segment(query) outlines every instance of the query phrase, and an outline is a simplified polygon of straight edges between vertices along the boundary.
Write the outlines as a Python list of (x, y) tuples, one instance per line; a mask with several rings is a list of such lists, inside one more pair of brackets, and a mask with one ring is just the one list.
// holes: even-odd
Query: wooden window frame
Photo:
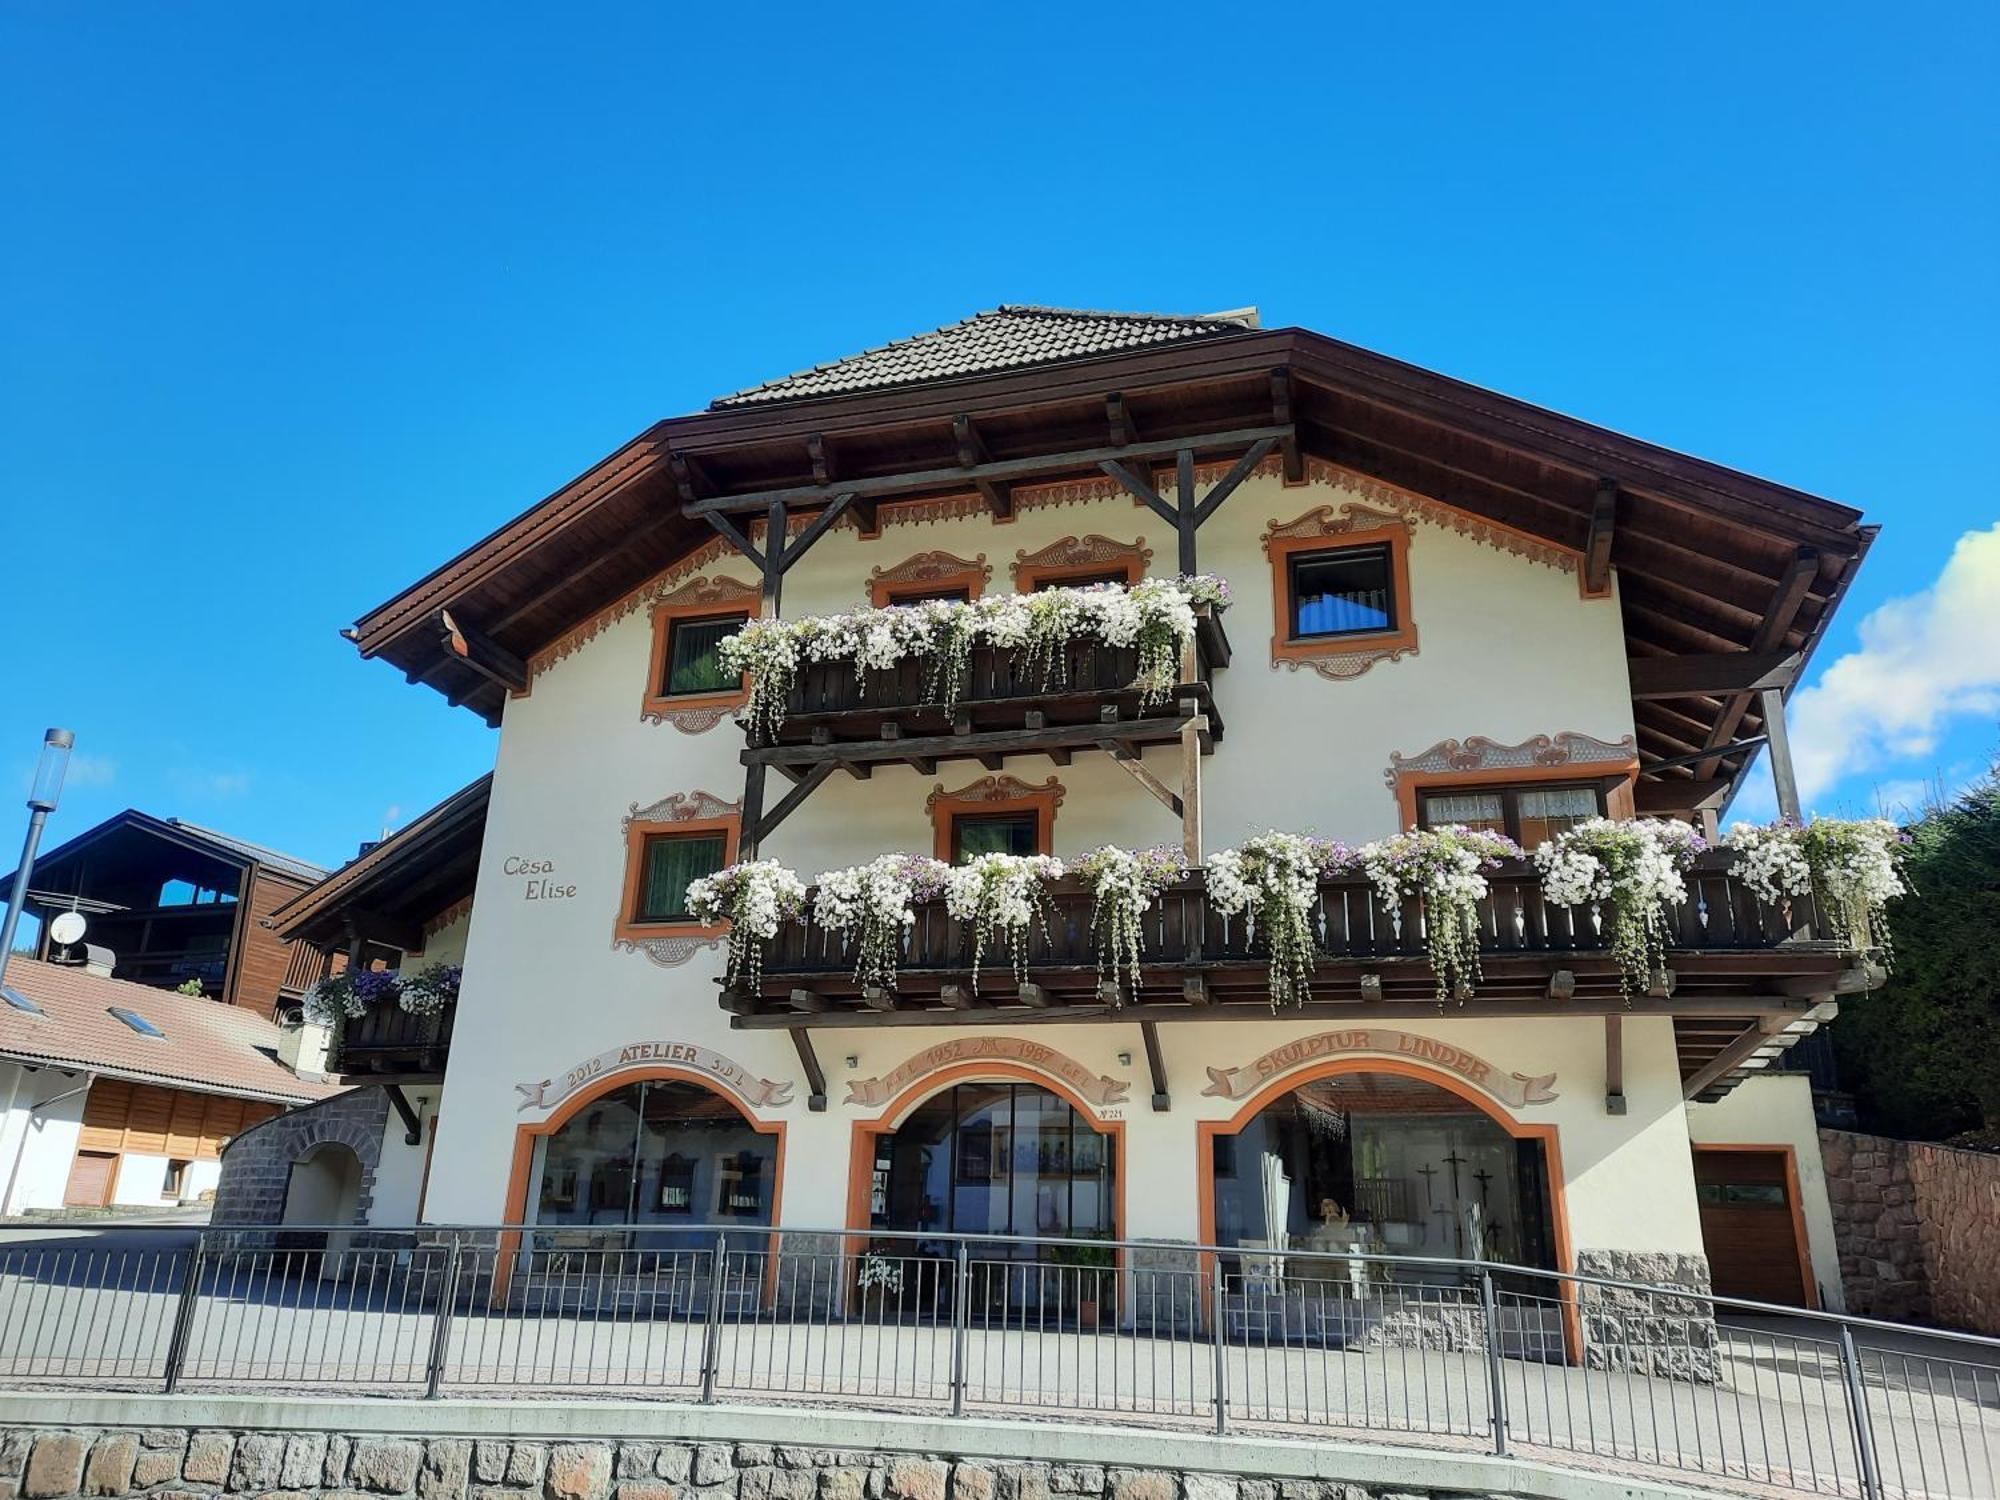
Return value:
[(949, 864), (953, 859), (956, 823), (960, 817), (1034, 814), (1036, 821), (1036, 853), (1053, 854), (1053, 824), (1066, 790), (1052, 777), (1040, 786), (1031, 786), (1011, 777), (990, 777), (954, 792), (946, 792), (941, 783), (926, 801), (934, 830), (934, 857)]
[(1627, 783), (1624, 776), (1524, 778), (1515, 770), (1512, 779), (1475, 782), (1448, 780), (1415, 788), (1412, 828), (1422, 826), (1423, 804), (1426, 796), (1498, 794), (1503, 800), (1504, 834), (1518, 844), (1521, 840), (1518, 798), (1521, 793), (1577, 788), (1592, 790), (1597, 799), (1597, 816), (1612, 817), (1612, 799), (1617, 789)]
[[(1539, 772), (1535, 768), (1503, 767), (1464, 771), (1404, 772), (1397, 777), (1396, 790), (1402, 827), (1406, 832), (1420, 827), (1423, 794), (1549, 790), (1567, 786), (1589, 786), (1599, 792), (1601, 815), (1621, 821), (1635, 816), (1631, 789), (1638, 773), (1636, 762), (1625, 765), (1610, 763), (1593, 769), (1590, 765), (1553, 766)], [(1517, 815), (1508, 817), (1511, 825), (1517, 825)]]
[(933, 551), (916, 555), (890, 568), (871, 570), (869, 585), (871, 606), (878, 608), (910, 603), (944, 592), (964, 590), (968, 602), (980, 599), (993, 573), (983, 553), (971, 561), (948, 553)]
[[(1408, 652), (1418, 649), (1418, 633), (1411, 590), (1408, 558), (1410, 529), (1399, 524), (1370, 529), (1294, 537), (1273, 536), (1265, 545), (1272, 568), (1274, 607), (1273, 661), (1304, 661), (1360, 653)], [(1326, 636), (1298, 637), (1293, 634), (1294, 609), (1292, 595), (1293, 559), (1310, 554), (1332, 554), (1387, 546), (1396, 623), (1393, 629)]]
[(1026, 595), (1051, 587), (1069, 585), (1078, 580), (1107, 581), (1105, 575), (1121, 573), (1123, 585), (1129, 589), (1144, 578), (1144, 560), (1134, 555), (1099, 561), (1042, 565), (1024, 563), (1017, 568), (1015, 578), (1016, 593)]
[(655, 607), (652, 617), (653, 640), (642, 714), (658, 717), (693, 710), (734, 710), (747, 702), (749, 691), (747, 677), (733, 690), (677, 694), (664, 691), (675, 624), (741, 617), (747, 622), (758, 616), (756, 599), (718, 599), (684, 603), (663, 603)]
[(639, 918), (637, 913), (644, 882), (646, 844), (650, 838), (662, 836), (693, 836), (720, 833), (724, 836), (724, 867), (736, 862), (741, 832), (741, 817), (733, 815), (707, 819), (673, 820), (633, 820), (626, 829), (626, 869), (614, 939), (636, 943), (671, 937), (716, 938), (728, 930), (725, 923), (707, 924), (692, 920), (651, 921)]

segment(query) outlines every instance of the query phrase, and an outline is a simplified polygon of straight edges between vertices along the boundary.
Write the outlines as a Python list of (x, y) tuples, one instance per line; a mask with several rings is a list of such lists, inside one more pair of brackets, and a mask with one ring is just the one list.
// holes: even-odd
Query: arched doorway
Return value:
[(986, 1323), (1019, 1319), (1095, 1321), (1116, 1298), (1115, 1254), (1111, 1246), (1047, 1244), (1047, 1240), (1113, 1241), (1119, 1232), (1118, 1136), (1097, 1126), (1072, 1100), (1035, 1080), (985, 1077), (950, 1083), (925, 1097), (868, 1140), (867, 1227), (876, 1232), (872, 1251), (897, 1266), (896, 1295), (903, 1310), (920, 1315), (947, 1307), (958, 1235), (1008, 1236), (967, 1247), (972, 1315)]
[[(717, 1226), (767, 1227), (772, 1223), (778, 1179), (778, 1144), (775, 1135), (760, 1129), (726, 1095), (680, 1078), (650, 1078), (617, 1086), (586, 1101), (552, 1131), (537, 1138), (527, 1208), (529, 1223), (552, 1226), (632, 1225), (658, 1231), (643, 1236), (645, 1244), (693, 1243), (686, 1231)], [(702, 1234), (704, 1248), (713, 1237)]]
[(1244, 1274), (1254, 1280), (1309, 1279), (1316, 1273), (1385, 1281), (1435, 1279), (1435, 1272), (1402, 1274), (1392, 1263), (1369, 1272), (1328, 1258), (1346, 1253), (1491, 1262), (1554, 1269), (1560, 1264), (1554, 1178), (1547, 1132), (1513, 1125), (1465, 1094), (1412, 1070), (1364, 1062), (1268, 1090), (1229, 1123), (1204, 1128), (1204, 1228), (1213, 1243), (1258, 1252), (1242, 1257)]
[(307, 1270), (325, 1279), (338, 1279), (343, 1273), (352, 1235), (346, 1229), (330, 1227), (352, 1225), (358, 1218), (363, 1185), (364, 1167), (354, 1150), (340, 1141), (321, 1141), (290, 1165), (281, 1220), (286, 1226), (308, 1226), (324, 1230), (290, 1242), (302, 1251)]

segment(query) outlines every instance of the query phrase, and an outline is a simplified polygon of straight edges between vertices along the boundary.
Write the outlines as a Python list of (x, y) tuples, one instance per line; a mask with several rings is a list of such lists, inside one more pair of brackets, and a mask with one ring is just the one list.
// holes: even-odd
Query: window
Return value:
[(1325, 552), (1294, 554), (1290, 561), (1291, 636), (1295, 641), (1385, 632), (1396, 628), (1398, 606), (1395, 596), (1393, 560), (1387, 543)]
[(643, 842), (643, 870), (634, 918), (641, 922), (692, 921), (687, 905), (687, 888), (693, 881), (720, 871), (727, 861), (727, 837), (720, 831), (711, 833), (648, 835)]
[(109, 1013), (132, 1030), (143, 1036), (154, 1039), (165, 1039), (165, 1032), (137, 1012), (123, 1007), (108, 1007)]
[(187, 1160), (176, 1159), (167, 1161), (161, 1191), (162, 1198), (179, 1199), (182, 1195), (186, 1173), (190, 1164)]
[(965, 585), (934, 587), (921, 585), (914, 585), (907, 588), (891, 588), (885, 591), (883, 603), (892, 606), (908, 606), (930, 601), (939, 601), (953, 603), (970, 603), (973, 597), (972, 589)]
[(984, 854), (1032, 855), (1040, 852), (1040, 817), (1032, 812), (989, 815), (957, 815), (952, 821), (952, 862), (961, 864)]
[(721, 662), (720, 643), (747, 623), (747, 613), (705, 618), (673, 619), (669, 625), (667, 663), (661, 690), (664, 697), (730, 693), (740, 690), (740, 675), (728, 672)]
[(1106, 569), (1036, 577), (1031, 583), (1029, 592), (1038, 592), (1053, 588), (1080, 588), (1106, 584), (1128, 586), (1134, 580), (1126, 568), (1118, 567)]
[(1430, 790), (1419, 794), (1419, 825), (1430, 829), (1456, 824), (1507, 836), (1529, 851), (1576, 824), (1604, 813), (1602, 788), (1593, 784), (1575, 784)]

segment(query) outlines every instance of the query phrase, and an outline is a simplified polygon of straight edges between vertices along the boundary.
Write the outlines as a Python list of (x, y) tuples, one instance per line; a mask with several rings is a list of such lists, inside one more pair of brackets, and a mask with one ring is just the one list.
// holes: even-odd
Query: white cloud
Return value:
[[(1860, 646), (1829, 665), (1814, 684), (1795, 695), (1787, 714), (1801, 799), (1808, 809), (1847, 777), (1880, 768), (1902, 766), (1932, 756), (1948, 723), (1972, 716), (2000, 717), (2000, 525), (1962, 535), (1935, 584), (1919, 593), (1884, 603), (1859, 625)], [(1908, 774), (1882, 783), (1882, 792), (1908, 793)]]
[(118, 767), (116, 761), (110, 757), (75, 751), (71, 756), (66, 775), (65, 786), (98, 787), (111, 785), (116, 779)]
[(251, 787), (251, 775), (246, 771), (199, 771), (182, 769), (173, 773), (173, 780), (183, 793), (190, 796), (215, 800), (234, 798), (247, 794)]

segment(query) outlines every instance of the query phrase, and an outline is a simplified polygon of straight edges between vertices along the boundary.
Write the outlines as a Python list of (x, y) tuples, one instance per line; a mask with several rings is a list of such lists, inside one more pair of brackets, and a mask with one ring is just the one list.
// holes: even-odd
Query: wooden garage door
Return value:
[(118, 1156), (110, 1153), (79, 1151), (74, 1158), (64, 1195), (65, 1206), (101, 1206), (109, 1202)]
[(1794, 1306), (1809, 1305), (1803, 1270), (1798, 1217), (1794, 1210), (1786, 1153), (1780, 1151), (1695, 1149), (1694, 1160), (1700, 1220), (1716, 1294)]

